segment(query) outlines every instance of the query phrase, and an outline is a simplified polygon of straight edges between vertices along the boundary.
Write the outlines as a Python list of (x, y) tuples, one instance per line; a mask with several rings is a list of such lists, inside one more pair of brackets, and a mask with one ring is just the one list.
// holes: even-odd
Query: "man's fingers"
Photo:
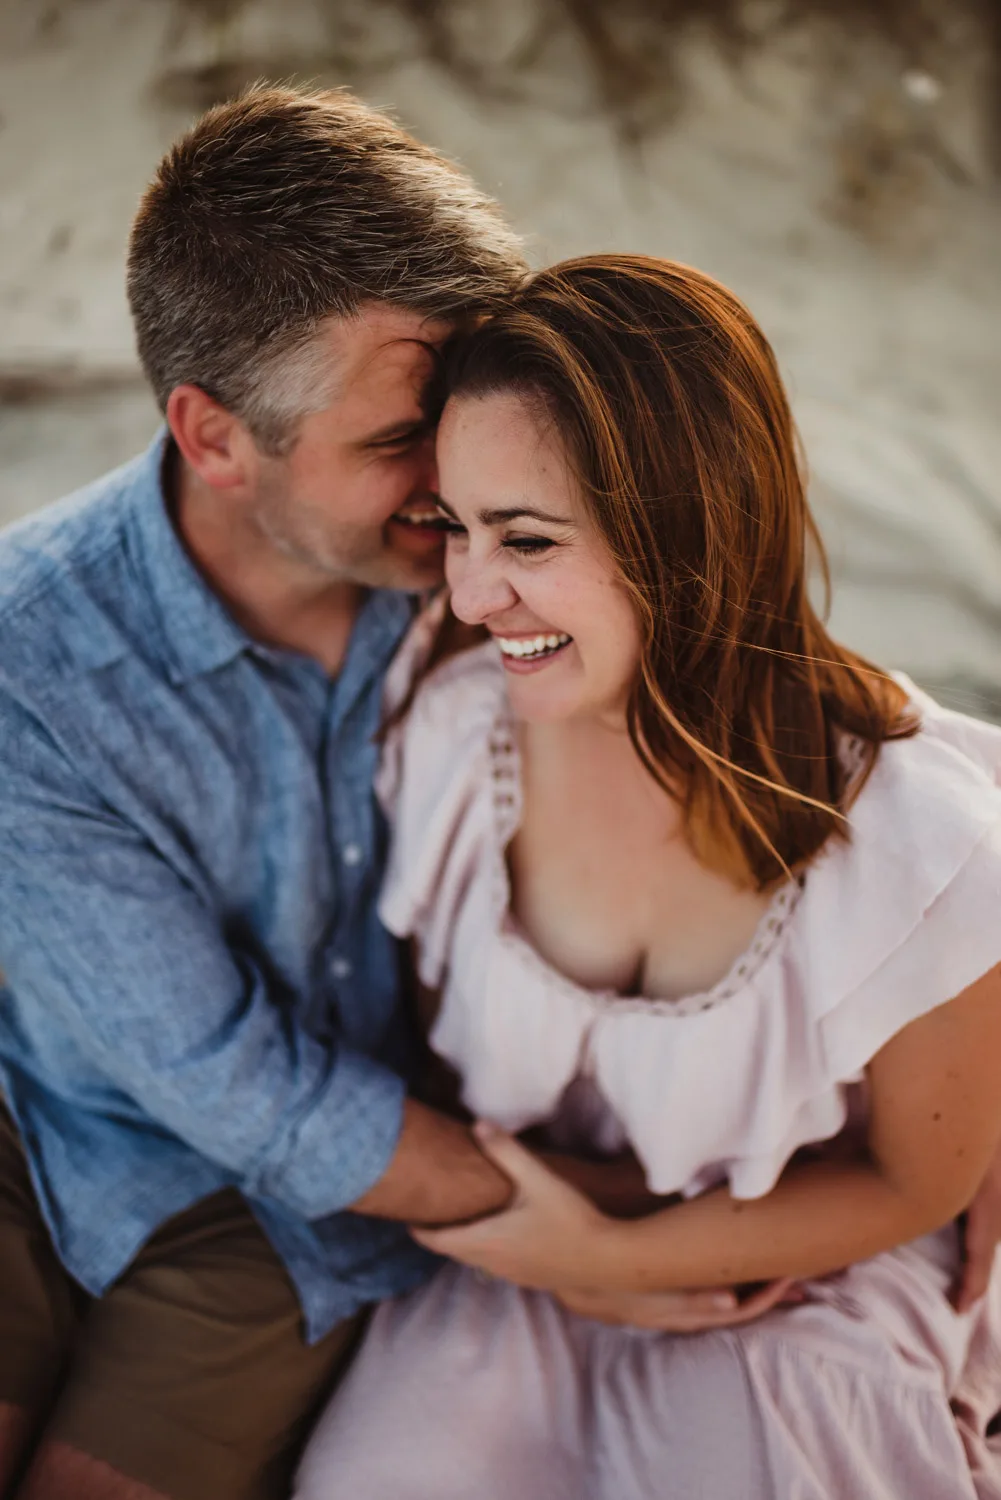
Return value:
[(968, 1312), (972, 1307), (986, 1292), (988, 1281), (988, 1277), (971, 1274), (968, 1270), (965, 1270), (953, 1293), (952, 1299), (955, 1310), (960, 1313)]
[[(791, 1279), (781, 1279), (767, 1285), (742, 1301), (733, 1296), (729, 1307), (721, 1304), (704, 1308), (695, 1305), (693, 1299), (686, 1310), (692, 1325), (692, 1331), (711, 1328), (737, 1327), (752, 1322), (777, 1306), (800, 1302), (802, 1298), (801, 1294), (797, 1294), (795, 1284)], [(700, 1294), (688, 1294), (691, 1300)]]
[(997, 1246), (1001, 1240), (1001, 1147), (999, 1147), (983, 1181), (967, 1209), (958, 1219), (962, 1246), (962, 1267), (952, 1290), (953, 1305), (961, 1312), (967, 1311), (987, 1292), (991, 1278)]
[(993, 1245), (989, 1250), (984, 1247), (969, 1247), (953, 1294), (953, 1304), (958, 1312), (966, 1312), (986, 1293), (989, 1283), (993, 1259)]
[(735, 1326), (753, 1321), (777, 1306), (784, 1305), (796, 1305), (805, 1299), (792, 1278), (783, 1278), (767, 1285), (742, 1302), (737, 1313), (730, 1323)]
[(991, 1275), (996, 1247), (996, 1237), (982, 1224), (980, 1214), (970, 1212), (961, 1219), (963, 1262), (952, 1293), (952, 1302), (958, 1312), (966, 1312), (986, 1293)]

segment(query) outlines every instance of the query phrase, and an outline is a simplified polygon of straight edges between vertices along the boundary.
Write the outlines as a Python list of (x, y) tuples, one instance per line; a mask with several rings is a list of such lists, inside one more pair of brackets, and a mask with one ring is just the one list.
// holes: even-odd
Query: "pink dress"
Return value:
[[(1001, 730), (945, 710), (913, 689), (925, 721), (918, 737), (887, 746), (851, 812), (852, 842), (828, 844), (801, 881), (778, 892), (749, 950), (711, 991), (672, 1003), (586, 991), (550, 968), (524, 939), (511, 915), (504, 851), (519, 821), (520, 785), (516, 745), (497, 651), (490, 643), (445, 663), (430, 676), (386, 750), (380, 789), (395, 831), (381, 915), (393, 933), (416, 937), (422, 981), (443, 993), (431, 1043), (460, 1073), (469, 1109), (514, 1131), (548, 1122), (559, 1144), (634, 1149), (655, 1192), (694, 1195), (724, 1181), (738, 1199), (767, 1195), (796, 1149), (837, 1136), (853, 1113), (864, 1118), (864, 1068), (898, 1029), (952, 997), (1001, 959)], [(809, 1301), (739, 1329), (681, 1336), (603, 1326), (565, 1313), (554, 1301), (449, 1264), (425, 1288), (378, 1309), (359, 1357), (311, 1439), (297, 1482), (298, 1500), (738, 1500), (999, 1500), (1001, 1445), (993, 1453), (985, 1429), (1001, 1402), (1001, 1285), (967, 1316), (954, 1313), (946, 1296), (958, 1263), (958, 1232), (954, 1226), (809, 1285)]]

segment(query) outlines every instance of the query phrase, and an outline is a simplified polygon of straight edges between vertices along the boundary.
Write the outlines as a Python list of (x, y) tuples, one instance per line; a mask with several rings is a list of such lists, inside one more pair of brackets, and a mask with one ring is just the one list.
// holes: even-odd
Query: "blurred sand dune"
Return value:
[[(687, 100), (678, 118), (629, 160), (601, 117), (548, 110), (543, 100), (506, 106), (476, 98), (417, 58), (373, 66), (362, 81), (369, 98), (394, 108), (413, 129), (465, 163), (504, 203), (540, 261), (602, 248), (640, 250), (696, 263), (728, 282), (747, 300), (777, 347), (807, 445), (816, 504), (835, 567), (834, 621), (841, 635), (886, 665), (900, 667), (960, 705), (1001, 718), (1001, 195), (987, 168), (976, 58), (945, 58), (939, 74), (907, 75), (879, 51), (837, 57), (794, 34), (734, 72), (711, 50), (694, 42), (686, 58)], [(0, 23), (0, 520), (32, 509), (126, 457), (145, 441), (157, 418), (136, 372), (122, 285), (123, 244), (136, 198), (163, 148), (212, 90), (262, 71), (344, 81), (314, 63), (330, 53), (319, 0), (248, 3), (224, 26), (169, 0), (98, 0), (41, 7), (30, 0), (7, 0)]]

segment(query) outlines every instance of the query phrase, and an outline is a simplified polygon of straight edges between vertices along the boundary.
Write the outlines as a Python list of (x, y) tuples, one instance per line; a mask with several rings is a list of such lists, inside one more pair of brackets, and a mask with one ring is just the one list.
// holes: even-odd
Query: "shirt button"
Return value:
[(349, 977), (352, 971), (352, 966), (350, 961), (340, 956), (335, 956), (330, 963), (330, 970), (334, 978), (339, 979), (345, 979)]
[(344, 864), (350, 867), (357, 866), (362, 861), (363, 855), (363, 851), (360, 845), (356, 843), (349, 843), (342, 848), (342, 857)]

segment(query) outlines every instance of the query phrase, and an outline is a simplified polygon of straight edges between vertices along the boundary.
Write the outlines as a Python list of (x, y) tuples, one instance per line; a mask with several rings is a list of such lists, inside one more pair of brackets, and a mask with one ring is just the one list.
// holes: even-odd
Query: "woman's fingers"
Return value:
[(804, 1299), (804, 1295), (795, 1281), (790, 1278), (781, 1278), (766, 1285), (740, 1302), (738, 1310), (732, 1321), (734, 1325), (750, 1322), (777, 1306), (788, 1306), (800, 1304)]
[(775, 1307), (801, 1301), (802, 1297), (791, 1280), (783, 1279), (770, 1284), (741, 1301), (732, 1290), (724, 1288), (657, 1293), (623, 1294), (573, 1289), (557, 1294), (562, 1304), (577, 1315), (613, 1325), (624, 1325), (677, 1333), (693, 1333), (749, 1323)]

